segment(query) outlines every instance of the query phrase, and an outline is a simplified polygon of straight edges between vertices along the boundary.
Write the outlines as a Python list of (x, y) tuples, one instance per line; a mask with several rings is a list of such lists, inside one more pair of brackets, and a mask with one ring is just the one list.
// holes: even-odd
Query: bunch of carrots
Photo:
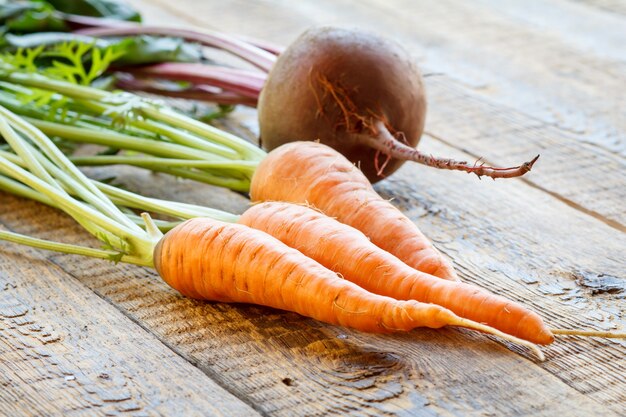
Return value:
[[(155, 267), (165, 281), (185, 295), (195, 298), (232, 302), (254, 303), (292, 311), (327, 322), (368, 332), (383, 333), (411, 330), (418, 327), (458, 326), (493, 334), (533, 349), (540, 359), (544, 357), (534, 344), (546, 345), (553, 342), (555, 333), (566, 333), (566, 330), (549, 330), (538, 315), (515, 302), (460, 281), (451, 265), (407, 217), (376, 193), (365, 176), (343, 156), (327, 146), (312, 142), (296, 142), (276, 148), (258, 167), (252, 179), (251, 198), (257, 203), (240, 216), (238, 223), (258, 231), (193, 218), (166, 234), (155, 249)], [(219, 257), (205, 264), (206, 255), (217, 253)], [(181, 243), (195, 242), (190, 247)]]
[[(143, 197), (90, 180), (37, 128), (5, 108), (0, 107), (0, 133), (11, 149), (0, 153), (0, 185), (4, 189), (61, 209), (74, 218), (91, 233), (106, 244), (103, 250), (42, 240), (0, 230), (0, 238), (40, 248), (154, 267), (167, 283), (186, 296), (213, 301), (253, 303), (296, 312), (325, 322), (377, 333), (408, 331), (418, 327), (458, 326), (485, 332), (533, 349), (539, 358), (544, 357), (534, 344), (550, 344), (558, 331), (548, 329), (537, 314), (514, 302), (458, 280), (452, 267), (408, 219), (388, 202), (378, 196), (362, 173), (341, 155), (326, 146), (311, 142), (295, 142), (276, 149), (259, 165), (252, 179), (251, 197), (257, 203), (239, 217), (201, 207)], [(155, 221), (146, 213), (142, 214), (143, 226), (129, 208), (167, 214), (187, 220), (173, 227)], [(164, 236), (160, 229), (171, 229)]]

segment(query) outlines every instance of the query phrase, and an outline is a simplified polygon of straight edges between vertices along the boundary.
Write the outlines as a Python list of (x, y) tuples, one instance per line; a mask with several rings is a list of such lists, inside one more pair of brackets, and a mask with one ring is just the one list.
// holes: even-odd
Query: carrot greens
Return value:
[[(130, 208), (166, 215), (176, 220), (153, 222), (163, 231), (169, 230), (185, 219), (202, 216), (230, 222), (236, 221), (238, 217), (229, 213), (198, 206), (146, 197), (86, 178), (43, 132), (6, 108), (0, 107), (0, 134), (7, 143), (6, 149), (0, 151), (0, 189), (24, 197), (29, 198), (62, 210), (71, 216), (82, 226), (102, 242), (103, 248), (98, 249), (47, 241), (2, 230), (0, 234), (0, 239), (7, 240), (49, 250), (71, 253), (148, 266), (152, 265), (152, 253), (155, 243), (154, 233), (149, 233), (146, 219), (141, 220)], [(147, 220), (152, 227), (153, 220)]]
[[(125, 92), (108, 91), (90, 86), (122, 52), (113, 47), (101, 49), (91, 45), (70, 42), (58, 45), (51, 50), (40, 47), (35, 49), (19, 49), (14, 53), (0, 54), (0, 105), (19, 115), (47, 135), (67, 142), (96, 144), (105, 147), (104, 155), (82, 155), (74, 159), (74, 163), (87, 165), (120, 164), (133, 165), (240, 191), (247, 191), (255, 168), (266, 154), (256, 146), (236, 136), (196, 120), (155, 100)], [(54, 58), (50, 65), (42, 66), (37, 63), (43, 57)]]

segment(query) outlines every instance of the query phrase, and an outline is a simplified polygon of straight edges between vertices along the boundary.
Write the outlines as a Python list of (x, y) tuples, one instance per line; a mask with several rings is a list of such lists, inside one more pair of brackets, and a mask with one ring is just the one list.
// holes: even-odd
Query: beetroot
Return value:
[(415, 149), (424, 130), (426, 111), (426, 100), (422, 78), (416, 65), (406, 50), (395, 42), (364, 31), (329, 27), (313, 28), (304, 33), (281, 54), (271, 70), (259, 98), (258, 109), (261, 138), (264, 148), (271, 150), (285, 143), (298, 140), (317, 140), (336, 149), (361, 168), (370, 181), (375, 182), (394, 172), (407, 160), (447, 169), (455, 169), (495, 178), (519, 176), (530, 170), (535, 160), (513, 168), (495, 168), (425, 155)]

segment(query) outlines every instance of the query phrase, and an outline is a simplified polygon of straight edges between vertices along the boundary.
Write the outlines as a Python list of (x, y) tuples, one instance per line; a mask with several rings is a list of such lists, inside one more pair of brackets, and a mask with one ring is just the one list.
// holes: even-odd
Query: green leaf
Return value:
[(20, 48), (34, 48), (42, 46), (49, 47), (62, 43), (69, 42), (73, 42), (89, 44), (93, 44), (100, 48), (105, 48), (119, 42), (108, 39), (100, 39), (89, 36), (81, 35), (72, 33), (56, 32), (42, 32), (40, 33), (33, 33), (21, 35), (10, 34), (6, 34), (4, 49), (14, 50)]
[(108, 235), (104, 233), (96, 233), (95, 237), (102, 242), (101, 249), (115, 251), (119, 252), (121, 256), (129, 254), (129, 249), (128, 244), (125, 240), (120, 237), (116, 237), (117, 242), (112, 242)]
[(4, 32), (13, 32), (24, 33), (46, 31), (67, 31), (69, 28), (61, 17), (56, 13), (55, 8), (48, 3), (40, 1), (14, 3), (10, 2), (0, 2), (0, 22), (3, 26)]
[(125, 52), (123, 48), (118, 45), (113, 45), (102, 50), (93, 44), (89, 44), (77, 42), (64, 42), (53, 46), (41, 52), (37, 58), (42, 58), (47, 60), (51, 60), (51, 65), (40, 69), (41, 72), (59, 79), (63, 79), (76, 84), (89, 85), (98, 77), (106, 71), (113, 61), (120, 58)]
[(46, 74), (50, 75), (56, 78), (64, 79), (75, 84), (79, 84), (79, 79), (84, 78), (84, 70), (81, 75), (82, 66), (77, 68), (76, 66), (57, 61), (52, 62), (52, 67), (45, 69)]
[(98, 39), (93, 37), (68, 33), (33, 33), (35, 34), (20, 35), (6, 34), (4, 49), (13, 50), (20, 48), (33, 48), (43, 46), (50, 48), (63, 43), (74, 42), (92, 45), (102, 49), (115, 46), (116, 50), (125, 52), (113, 61), (120, 65), (142, 65), (163, 62), (199, 62), (202, 58), (202, 47), (198, 44), (186, 42), (179, 38), (157, 37), (145, 35), (117, 38)]
[(28, 72), (36, 72), (37, 70), (36, 60), (41, 54), (44, 48), (45, 47), (41, 46), (33, 49), (24, 49), (20, 48), (14, 54), (7, 53), (0, 55), (0, 61), (7, 63), (19, 70), (24, 70)]
[[(0, 33), (64, 32), (71, 30), (65, 20), (65, 15), (79, 15), (117, 20), (141, 22), (141, 15), (133, 8), (124, 2), (117, 0), (23, 0), (19, 1), (9, 0), (0, 0)], [(0, 38), (0, 45), (4, 40)]]
[(72, 14), (96, 17), (100, 17), (119, 20), (132, 21), (141, 22), (141, 15), (133, 8), (129, 5), (121, 1), (115, 0), (47, 0), (53, 7), (62, 12)]

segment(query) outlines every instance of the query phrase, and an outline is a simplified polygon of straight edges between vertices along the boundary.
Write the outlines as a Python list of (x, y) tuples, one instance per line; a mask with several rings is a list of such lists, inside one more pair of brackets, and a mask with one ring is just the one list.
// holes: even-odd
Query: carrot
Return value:
[(413, 300), (403, 301), (371, 293), (331, 271), (305, 255), (263, 232), (240, 224), (232, 224), (204, 218), (194, 218), (185, 222), (168, 232), (157, 244), (154, 251), (154, 266), (162, 278), (171, 286), (187, 297), (224, 302), (252, 303), (295, 312), (321, 321), (375, 333), (388, 333), (398, 331), (408, 331), (418, 327), (440, 328), (447, 325), (464, 327), (490, 333), (530, 347), (534, 345), (475, 322), (459, 317), (451, 311), (438, 305), (422, 303)]
[(370, 242), (364, 234), (355, 229), (306, 206), (280, 202), (267, 202), (252, 206), (239, 218), (239, 223), (261, 230), (273, 236), (287, 245), (294, 248), (350, 281), (373, 293), (401, 300), (415, 300), (439, 305), (450, 310), (459, 316), (482, 323), (511, 335), (539, 344), (549, 344), (555, 339), (538, 315), (519, 304), (470, 284), (439, 279), (411, 268), (389, 253)]
[(252, 201), (263, 201), (274, 200), (311, 204), (328, 215), (363, 232), (374, 244), (391, 253), (413, 268), (438, 277), (458, 281), (458, 277), (451, 264), (432, 244), (422, 233), (415, 224), (389, 202), (378, 195), (364, 175), (342, 155), (331, 148), (321, 144), (312, 142), (293, 142), (276, 148), (261, 162), (253, 176), (250, 193)]

